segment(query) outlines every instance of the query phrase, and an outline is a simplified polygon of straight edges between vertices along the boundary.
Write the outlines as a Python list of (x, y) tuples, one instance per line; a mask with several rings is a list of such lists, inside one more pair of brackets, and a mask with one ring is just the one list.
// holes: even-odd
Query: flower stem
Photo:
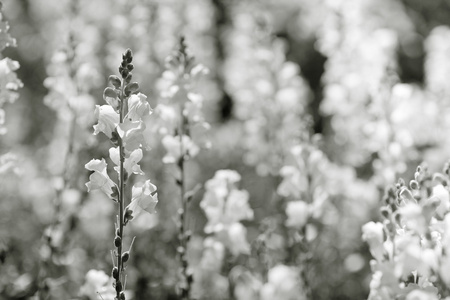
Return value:
[[(120, 159), (119, 174), (119, 194), (118, 201), (119, 207), (118, 226), (118, 230), (116, 238), (114, 238), (118, 240), (118, 244), (116, 244), (117, 250), (117, 265), (118, 271), (115, 284), (116, 290), (116, 298), (119, 299), (122, 288), (118, 288), (122, 285), (121, 278), (123, 275), (123, 267), (122, 254), (123, 242), (124, 212), (124, 197), (125, 183), (124, 160), (125, 157), (123, 141), (119, 136), (119, 153)], [(126, 114), (124, 102), (127, 100), (124, 94), (124, 79), (121, 85), (120, 98), (119, 119), (119, 123), (122, 124), (125, 113)]]
[(179, 212), (179, 227), (180, 251), (179, 251), (183, 284), (180, 290), (181, 299), (186, 300), (190, 300), (190, 294), (192, 279), (189, 275), (188, 270), (187, 250), (187, 246), (189, 235), (187, 232), (187, 209), (188, 205), (187, 200), (185, 196), (185, 163), (188, 157), (184, 153), (185, 150), (183, 146), (183, 139), (185, 132), (185, 119), (183, 113), (183, 107), (184, 106), (180, 105), (180, 119), (179, 132), (178, 132), (180, 140), (180, 156), (179, 160), (178, 165), (180, 172), (180, 176), (178, 184), (180, 188), (180, 192), (181, 208)]

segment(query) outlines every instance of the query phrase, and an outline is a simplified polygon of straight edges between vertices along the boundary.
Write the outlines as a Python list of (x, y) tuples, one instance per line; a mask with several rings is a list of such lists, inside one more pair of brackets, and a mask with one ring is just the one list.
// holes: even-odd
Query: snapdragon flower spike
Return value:
[(380, 210), (384, 220), (380, 222), (369, 222), (362, 227), (363, 239), (368, 243), (370, 251), (373, 257), (371, 264), (373, 274), (370, 293), (368, 299), (423, 299), (440, 299), (439, 295), (444, 296), (448, 295), (448, 286), (450, 286), (450, 278), (447, 273), (450, 263), (448, 256), (450, 249), (450, 194), (449, 187), (450, 179), (445, 166), (444, 174), (440, 173), (430, 174), (426, 167), (419, 166), (412, 179), (408, 185), (401, 179), (396, 185), (388, 189), (383, 199), (384, 205)]
[(161, 96), (167, 102), (166, 105), (160, 104), (157, 110), (161, 120), (161, 129), (158, 131), (164, 135), (162, 143), (167, 152), (162, 161), (167, 164), (175, 164), (178, 169), (180, 175), (176, 178), (180, 191), (181, 206), (179, 210), (179, 218), (178, 222), (179, 234), (178, 234), (180, 245), (178, 249), (180, 264), (180, 281), (178, 284), (178, 293), (181, 299), (190, 299), (190, 292), (193, 278), (186, 255), (188, 242), (190, 237), (190, 233), (187, 229), (187, 213), (188, 203), (192, 196), (192, 191), (185, 191), (185, 176), (184, 172), (185, 162), (199, 153), (199, 147), (191, 135), (195, 127), (208, 128), (203, 120), (203, 116), (201, 112), (202, 104), (202, 97), (193, 91), (194, 82), (197, 77), (202, 74), (203, 67), (193, 65), (194, 58), (188, 54), (184, 38), (181, 38), (177, 48), (172, 55), (167, 58), (166, 63), (166, 70), (163, 74), (162, 82), (165, 86)]
[(156, 187), (148, 180), (143, 183), (137, 183), (132, 188), (131, 202), (126, 204), (125, 186), (131, 174), (144, 175), (139, 164), (143, 157), (142, 147), (148, 148), (143, 135), (146, 126), (143, 120), (151, 115), (152, 111), (145, 95), (138, 92), (139, 86), (137, 82), (132, 82), (133, 59), (131, 50), (127, 50), (123, 55), (123, 59), (119, 69), (121, 78), (112, 74), (109, 78), (109, 82), (112, 86), (104, 90), (103, 97), (107, 105), (96, 106), (95, 114), (98, 119), (98, 124), (94, 125), (94, 134), (104, 133), (110, 139), (114, 146), (110, 148), (109, 153), (110, 157), (118, 176), (118, 182), (117, 186), (107, 175), (107, 165), (105, 159), (93, 160), (86, 165), (87, 170), (94, 171), (87, 185), (89, 190), (100, 189), (118, 202), (118, 210), (114, 242), (115, 252), (115, 259), (112, 273), (113, 283), (116, 293), (115, 299), (125, 299), (124, 286), (126, 282), (125, 272), (125, 264), (130, 258), (130, 251), (123, 251), (124, 229), (128, 222), (136, 218), (141, 212), (155, 213), (155, 207), (158, 201)]
[[(0, 53), (0, 121), (0, 135), (5, 134), (7, 131), (6, 127), (4, 127), (5, 119), (5, 112), (2, 107), (7, 102), (11, 103), (15, 101), (19, 96), (17, 92), (19, 88), (23, 87), (23, 83), (21, 81), (17, 76), (16, 71), (19, 67), (19, 63), (7, 57), (2, 57)], [(0, 52), (3, 51), (6, 47), (16, 47), (16, 40), (10, 36), (9, 32), (9, 26), (8, 22), (2, 21), (3, 17), (2, 10), (0, 5)]]

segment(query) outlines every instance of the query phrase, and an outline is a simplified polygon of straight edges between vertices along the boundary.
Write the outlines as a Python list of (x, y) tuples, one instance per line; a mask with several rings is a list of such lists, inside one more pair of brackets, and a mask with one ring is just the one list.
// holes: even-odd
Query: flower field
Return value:
[(450, 300), (450, 141), (450, 12), (447, 1), (387, 0), (95, 0), (3, 0), (0, 9), (0, 299), (140, 300), (149, 299), (212, 300), (332, 300), (357, 299), (380, 300)]

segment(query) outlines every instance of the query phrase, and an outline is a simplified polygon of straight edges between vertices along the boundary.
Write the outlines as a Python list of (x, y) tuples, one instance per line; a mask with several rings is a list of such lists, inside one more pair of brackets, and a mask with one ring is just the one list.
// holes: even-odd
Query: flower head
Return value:
[(199, 147), (193, 142), (189, 136), (183, 135), (181, 144), (180, 141), (180, 137), (176, 136), (166, 135), (161, 142), (166, 149), (167, 153), (164, 157), (163, 160), (164, 163), (176, 163), (182, 156), (188, 154), (191, 158), (197, 155), (199, 151)]
[(143, 183), (138, 183), (133, 186), (132, 191), (132, 199), (130, 204), (126, 207), (126, 211), (131, 211), (131, 217), (130, 219), (134, 218), (140, 214), (141, 212), (145, 211), (149, 213), (155, 213), (155, 207), (158, 202), (158, 199), (156, 191), (156, 186), (151, 183), (149, 179)]
[(115, 190), (117, 190), (117, 187), (113, 181), (109, 177), (107, 173), (107, 166), (106, 161), (102, 158), (101, 160), (93, 159), (85, 165), (86, 170), (94, 171), (89, 178), (90, 181), (86, 184), (88, 191), (93, 191), (91, 190), (99, 189), (103, 191), (107, 196), (113, 199), (115, 194)]
[(137, 121), (141, 120), (144, 116), (150, 115), (152, 112), (152, 110), (147, 100), (147, 96), (141, 93), (137, 93), (139, 94), (134, 94), (129, 97), (128, 100), (128, 108), (129, 110), (127, 116), (125, 117), (131, 121)]
[(300, 201), (292, 201), (287, 203), (286, 212), (286, 214), (288, 218), (286, 221), (286, 226), (291, 227), (293, 227), (299, 229), (301, 228), (307, 223), (309, 214), (309, 206), (306, 202), (302, 201), (298, 200)]
[(112, 138), (112, 132), (115, 132), (116, 127), (119, 123), (119, 115), (114, 109), (114, 108), (108, 105), (101, 105), (103, 106), (96, 105), (95, 111), (95, 115), (98, 120), (98, 124), (94, 126), (94, 135), (97, 135), (100, 131), (110, 138)]

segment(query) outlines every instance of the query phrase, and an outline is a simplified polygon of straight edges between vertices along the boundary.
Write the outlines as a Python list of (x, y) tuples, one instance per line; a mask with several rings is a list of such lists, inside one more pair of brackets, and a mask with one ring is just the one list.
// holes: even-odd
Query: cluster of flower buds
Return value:
[(135, 183), (132, 188), (131, 202), (126, 207), (125, 186), (132, 174), (145, 175), (138, 164), (143, 156), (142, 147), (148, 147), (143, 135), (146, 127), (144, 121), (152, 112), (146, 96), (138, 92), (139, 86), (137, 82), (132, 82), (133, 59), (131, 50), (127, 50), (123, 55), (119, 70), (121, 78), (112, 74), (108, 79), (112, 86), (105, 89), (103, 95), (107, 105), (96, 106), (95, 113), (98, 119), (98, 124), (94, 125), (94, 135), (103, 132), (115, 146), (109, 149), (110, 158), (118, 175), (118, 181), (117, 185), (107, 174), (107, 164), (104, 158), (91, 160), (85, 167), (93, 172), (87, 185), (89, 191), (99, 189), (105, 193), (109, 198), (118, 203), (119, 206), (114, 240), (115, 254), (118, 262), (114, 264), (112, 275), (116, 292), (116, 299), (121, 300), (125, 299), (125, 280), (124, 271), (125, 263), (129, 260), (130, 250), (123, 252), (123, 231), (127, 223), (144, 211), (154, 213), (158, 200), (155, 186), (149, 181)]
[(448, 273), (450, 262), (448, 255), (450, 251), (450, 196), (449, 188), (450, 180), (450, 166), (447, 162), (443, 173), (430, 174), (426, 167), (419, 166), (414, 175), (414, 179), (410, 181), (408, 186), (401, 178), (394, 187), (389, 188), (383, 200), (385, 205), (381, 207), (383, 222), (369, 222), (363, 226), (363, 238), (368, 244), (373, 258), (371, 265), (373, 274), (369, 299), (389, 299), (405, 297), (407, 299), (439, 299), (450, 295), (450, 277)]
[(202, 137), (209, 126), (203, 118), (202, 109), (203, 100), (201, 95), (195, 92), (195, 84), (199, 77), (207, 72), (203, 65), (194, 65), (194, 57), (189, 54), (183, 37), (181, 37), (177, 49), (166, 60), (166, 69), (159, 84), (162, 101), (156, 106), (155, 111), (157, 123), (155, 127), (158, 134), (162, 136), (162, 144), (167, 152), (162, 161), (167, 164), (175, 164), (177, 168), (176, 173), (176, 182), (180, 190), (181, 206), (178, 212), (179, 218), (177, 223), (179, 231), (178, 238), (180, 244), (177, 250), (181, 267), (180, 272), (181, 280), (178, 286), (179, 294), (182, 299), (190, 299), (190, 294), (193, 277), (186, 255), (187, 247), (191, 234), (187, 227), (187, 207), (196, 190), (185, 191), (185, 162), (197, 155), (202, 145)]

